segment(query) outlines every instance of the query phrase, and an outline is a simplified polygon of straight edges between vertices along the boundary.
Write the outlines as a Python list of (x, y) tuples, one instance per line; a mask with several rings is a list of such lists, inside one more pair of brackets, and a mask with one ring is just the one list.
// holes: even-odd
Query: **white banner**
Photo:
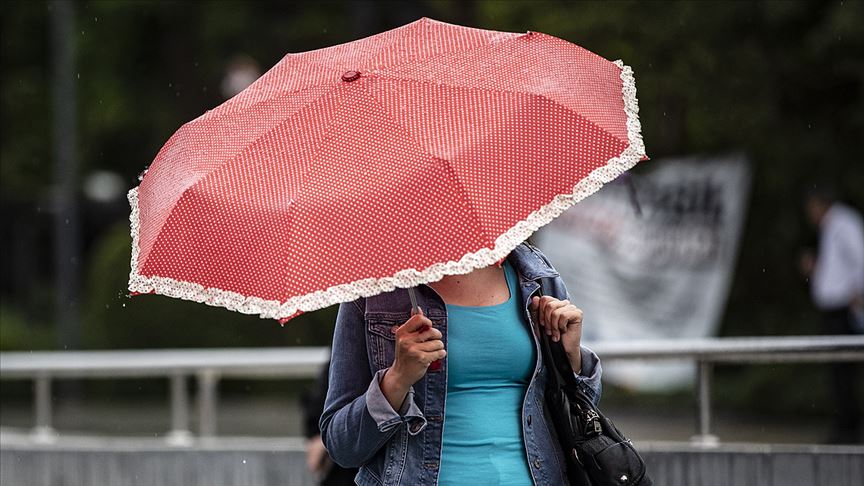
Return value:
[[(749, 170), (744, 156), (737, 156), (645, 161), (647, 172), (632, 176), (641, 213), (637, 214), (626, 184), (611, 184), (576, 205), (540, 231), (534, 240), (560, 272), (568, 287), (572, 302), (585, 312), (584, 338), (589, 348), (592, 341), (693, 338), (715, 335), (724, 308), (732, 274), (749, 190)], [(662, 390), (690, 384), (693, 378), (693, 365), (680, 362), (624, 362), (604, 363), (604, 378), (625, 387), (644, 390)]]

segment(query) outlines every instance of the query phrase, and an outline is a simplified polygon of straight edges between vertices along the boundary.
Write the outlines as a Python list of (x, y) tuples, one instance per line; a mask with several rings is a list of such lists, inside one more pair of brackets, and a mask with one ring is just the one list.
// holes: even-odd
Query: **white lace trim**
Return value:
[(139, 224), (138, 187), (131, 189), (127, 195), (131, 207), (130, 220), (132, 239), (131, 270), (128, 290), (140, 293), (154, 293), (225, 308), (247, 314), (258, 314), (262, 318), (287, 319), (301, 312), (309, 312), (336, 304), (391, 291), (397, 288), (406, 288), (437, 281), (446, 275), (465, 274), (479, 268), (488, 266), (506, 257), (512, 250), (536, 231), (582, 199), (596, 192), (606, 183), (613, 180), (638, 163), (645, 153), (638, 113), (635, 82), (631, 68), (619, 60), (614, 62), (621, 70), (622, 93), (627, 120), (628, 147), (617, 157), (612, 158), (603, 166), (599, 167), (573, 187), (572, 193), (555, 196), (552, 201), (534, 212), (497, 238), (493, 249), (484, 248), (474, 253), (465, 254), (460, 260), (435, 264), (423, 270), (409, 269), (398, 272), (392, 277), (364, 279), (291, 298), (284, 302), (264, 299), (215, 288), (208, 288), (196, 283), (155, 276), (145, 276), (137, 273), (139, 250)]

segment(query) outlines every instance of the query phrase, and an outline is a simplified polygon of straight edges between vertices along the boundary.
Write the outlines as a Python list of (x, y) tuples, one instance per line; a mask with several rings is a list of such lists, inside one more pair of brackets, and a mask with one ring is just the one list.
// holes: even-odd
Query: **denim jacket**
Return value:
[[(437, 485), (440, 464), (447, 384), (447, 362), (445, 358), (439, 368), (430, 367), (425, 376), (412, 386), (400, 409), (394, 410), (381, 392), (379, 381), (395, 357), (395, 329), (409, 319), (411, 305), (406, 289), (398, 289), (384, 294), (341, 304), (336, 323), (329, 377), (329, 388), (320, 424), (323, 442), (334, 461), (344, 467), (360, 467), (355, 482), (360, 485)], [(534, 483), (538, 486), (567, 484), (564, 458), (543, 399), (547, 373), (541, 355), (537, 326), (532, 326), (537, 359), (522, 407), (523, 438)], [(562, 300), (569, 298), (566, 289), (558, 274), (539, 250), (523, 242), (507, 258), (519, 274), (521, 301), (525, 303), (526, 315), (531, 296), (542, 286), (545, 294)], [(418, 303), (426, 315), (442, 333), (445, 349), (447, 345), (447, 315), (444, 300), (430, 287), (421, 284), (416, 290)], [(599, 401), (601, 367), (597, 355), (582, 347), (582, 370), (576, 381), (595, 402)]]

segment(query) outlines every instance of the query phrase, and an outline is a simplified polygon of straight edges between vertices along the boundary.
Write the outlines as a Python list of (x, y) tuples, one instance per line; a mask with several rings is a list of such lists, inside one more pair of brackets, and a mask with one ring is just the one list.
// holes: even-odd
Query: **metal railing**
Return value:
[(198, 432), (200, 437), (215, 436), (219, 380), (223, 378), (254, 378), (307, 379), (317, 377), (321, 367), (329, 358), (329, 349), (324, 347), (310, 348), (284, 348), (178, 349), (103, 351), (16, 352), (0, 353), (0, 379), (29, 379), (34, 381), (34, 440), (50, 443), (57, 434), (52, 425), (52, 382), (59, 379), (94, 378), (142, 378), (167, 377), (170, 381), (171, 427), (165, 438), (172, 444), (182, 445), (191, 443), (192, 435), (189, 424), (187, 381), (191, 376), (197, 379)]
[[(264, 378), (305, 379), (314, 378), (329, 357), (328, 348), (261, 348), (63, 352), (0, 353), (0, 379), (28, 379), (34, 381), (34, 439), (41, 441), (51, 441), (57, 435), (52, 426), (51, 395), (52, 382), (58, 379), (164, 377), (170, 379), (171, 429), (165, 438), (172, 444), (189, 444), (192, 440), (189, 424), (189, 402), (185, 381), (190, 377), (197, 377), (198, 393), (199, 436), (208, 437), (216, 434), (216, 413), (218, 402), (218, 381), (223, 378)], [(712, 415), (711, 394), (713, 367), (717, 364), (831, 362), (864, 362), (864, 336), (802, 336), (797, 337), (743, 338), (719, 338), (587, 343), (604, 361), (621, 360), (653, 360), (686, 359), (696, 363), (697, 433), (693, 439), (694, 443), (706, 445), (716, 444), (718, 440), (711, 432)]]

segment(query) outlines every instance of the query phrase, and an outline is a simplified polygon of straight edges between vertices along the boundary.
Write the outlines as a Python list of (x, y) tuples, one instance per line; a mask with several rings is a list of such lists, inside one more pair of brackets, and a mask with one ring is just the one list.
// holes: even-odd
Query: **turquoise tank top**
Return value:
[(521, 414), (523, 402), (535, 365), (536, 351), (525, 316), (524, 303), (520, 302), (516, 270), (505, 260), (504, 267), (510, 299), (498, 305), (478, 307), (447, 305), (448, 380), (439, 485), (533, 485), (523, 439)]

